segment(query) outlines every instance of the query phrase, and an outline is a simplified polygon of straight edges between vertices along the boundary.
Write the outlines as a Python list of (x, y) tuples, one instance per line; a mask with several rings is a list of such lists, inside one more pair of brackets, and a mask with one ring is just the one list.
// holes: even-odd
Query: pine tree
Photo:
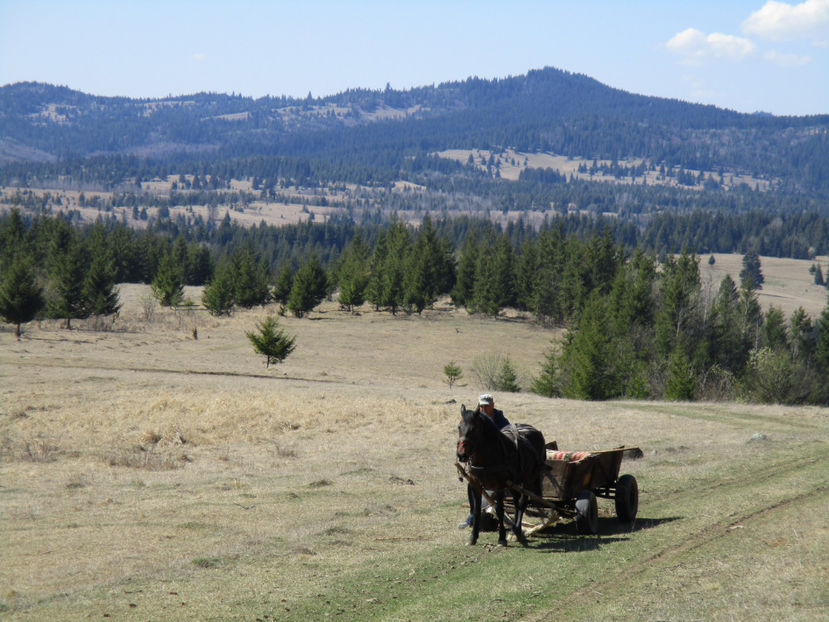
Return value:
[(180, 269), (181, 273), (182, 283), (187, 284), (191, 282), (190, 279), (191, 274), (189, 262), (187, 243), (184, 235), (179, 234), (174, 241), (170, 252), (171, 252), (174, 259), (174, 264)]
[(734, 282), (728, 274), (722, 280), (712, 306), (708, 313), (706, 325), (706, 340), (709, 350), (709, 357), (712, 363), (718, 364), (722, 369), (735, 374), (740, 373), (747, 362), (748, 356), (752, 343), (746, 341), (741, 317), (740, 300), (740, 295)]
[(542, 321), (564, 322), (565, 313), (562, 284), (564, 257), (564, 240), (562, 230), (558, 228), (541, 233), (535, 245), (528, 245), (522, 255), (518, 270), (517, 284), (522, 293), (519, 300)]
[(632, 330), (649, 328), (653, 323), (655, 308), (654, 291), (654, 283), (656, 279), (656, 267), (653, 258), (648, 256), (638, 248), (632, 259), (618, 270), (611, 289), (610, 297), (614, 320), (614, 334), (619, 335), (629, 334)]
[(257, 323), (258, 332), (246, 332), (246, 336), (252, 344), (256, 352), (266, 357), (266, 369), (272, 362), (277, 363), (283, 362), (295, 349), (295, 337), (290, 337), (279, 327), (276, 318), (269, 316), (265, 321)]
[(325, 298), (327, 291), (327, 277), (316, 255), (312, 255), (297, 272), (293, 280), (292, 288), (287, 301), (287, 307), (296, 317), (301, 318), (315, 307)]
[(173, 254), (169, 252), (163, 256), (151, 285), (153, 294), (162, 306), (176, 306), (182, 301), (184, 296), (183, 289), (183, 273), (181, 267), (177, 262)]
[(505, 358), (500, 369), (495, 381), (494, 390), (508, 392), (520, 392), (520, 388), (518, 384), (516, 373), (512, 363), (509, 358)]
[(211, 315), (218, 316), (231, 314), (235, 303), (235, 287), (232, 269), (227, 261), (221, 263), (216, 267), (213, 278), (204, 288), (202, 296), (202, 303)]
[(376, 243), (373, 250), (369, 264), (369, 279), (366, 290), (366, 298), (375, 308), (375, 310), (379, 310), (383, 303), (383, 284), (384, 266), (388, 253), (388, 229), (380, 232)]
[(230, 263), (235, 289), (234, 296), (236, 304), (244, 308), (251, 308), (258, 305), (265, 305), (270, 298), (269, 276), (263, 263), (256, 253), (249, 249), (236, 251), (232, 256)]
[(5, 321), (16, 325), (15, 335), (19, 341), (21, 334), (21, 324), (31, 321), (43, 307), (45, 303), (42, 290), (36, 283), (34, 273), (28, 261), (22, 255), (18, 255), (12, 262), (0, 283), (0, 315)]
[(739, 275), (741, 281), (741, 285), (749, 287), (751, 289), (761, 289), (764, 281), (764, 277), (762, 273), (760, 259), (758, 253), (754, 250), (749, 250), (743, 257), (742, 263), (743, 267)]
[(0, 239), (0, 271), (13, 263), (14, 258), (27, 253), (25, 241), (25, 227), (19, 209), (13, 208), (10, 213), (7, 220), (5, 221)]
[(697, 380), (692, 366), (682, 344), (679, 344), (669, 358), (668, 371), (665, 390), (665, 398), (669, 400), (676, 400), (689, 401), (694, 399), (697, 385)]
[(209, 248), (205, 245), (193, 244), (188, 245), (187, 259), (188, 271), (187, 282), (192, 285), (202, 285), (211, 279), (213, 273), (214, 267)]
[(466, 306), (467, 308), (471, 305), (477, 259), (478, 246), (472, 237), (468, 236), (461, 251), (460, 255), (455, 283), (450, 294), (453, 304), (457, 307)]
[(279, 272), (274, 286), (272, 296), (275, 301), (282, 304), (286, 304), (292, 288), (294, 275), (294, 270), (289, 262), (285, 262)]
[(609, 329), (609, 312), (607, 299), (595, 292), (588, 299), (582, 311), (577, 330), (565, 339), (560, 364), (564, 380), (563, 389), (564, 396), (578, 399), (601, 400), (621, 395), (620, 380), (614, 364), (616, 360), (614, 348)]
[(789, 351), (788, 335), (786, 330), (784, 314), (781, 309), (771, 306), (766, 313), (762, 329), (762, 345), (774, 351)]
[(377, 308), (388, 308), (394, 315), (403, 302), (403, 285), (405, 266), (405, 261), (409, 251), (409, 237), (407, 229), (403, 223), (395, 222), (386, 231), (384, 236), (379, 239), (372, 256), (370, 281), (368, 291), (369, 300)]
[(595, 237), (588, 245), (587, 256), (590, 260), (590, 290), (598, 289), (603, 294), (609, 293), (619, 265), (621, 260), (621, 252), (615, 245), (609, 228), (605, 226), (601, 236)]
[(739, 299), (741, 330), (743, 342), (747, 350), (756, 348), (759, 340), (759, 335), (763, 317), (762, 309), (757, 298), (756, 291), (753, 286), (753, 279), (749, 278), (742, 282), (739, 294)]
[(589, 292), (585, 286), (586, 278), (583, 274), (584, 268), (588, 263), (583, 245), (573, 236), (572, 236), (566, 241), (564, 254), (565, 258), (561, 271), (561, 290), (559, 297), (562, 302), (562, 311), (564, 319), (577, 318), (581, 311)]
[(657, 351), (661, 357), (668, 358), (679, 344), (687, 351), (691, 351), (701, 332), (701, 320), (699, 304), (699, 293), (700, 287), (698, 261), (695, 255), (683, 252), (678, 258), (668, 257), (664, 265), (657, 312), (655, 318), (655, 335)]
[(532, 392), (545, 397), (561, 397), (561, 389), (558, 374), (558, 361), (559, 357), (552, 347), (546, 354), (541, 366), (541, 370), (538, 376), (533, 379), (531, 387)]
[(829, 303), (828, 301), (816, 323), (817, 333), (815, 352), (815, 363), (817, 368), (824, 374), (829, 374)]
[(494, 284), (499, 308), (510, 307), (514, 307), (516, 302), (514, 285), (515, 281), (515, 253), (509, 239), (506, 235), (500, 238), (496, 243), (494, 251)]
[(475, 277), (471, 296), (466, 305), (468, 313), (483, 313), (496, 317), (501, 309), (498, 294), (496, 290), (494, 260), (491, 252), (488, 247), (483, 247), (477, 257), (475, 269)]
[(811, 363), (815, 353), (817, 333), (810, 317), (801, 306), (792, 313), (789, 326), (790, 340), (790, 346), (793, 359), (805, 363)]
[(454, 269), (450, 255), (443, 243), (438, 238), (430, 218), (425, 217), (413, 245), (407, 254), (403, 284), (403, 302), (407, 309), (414, 309), (418, 314), (435, 302), (440, 294), (446, 292), (451, 287)]
[(369, 248), (358, 231), (354, 236), (351, 242), (343, 252), (337, 274), (337, 278), (339, 286), (339, 299), (340, 305), (350, 311), (362, 305), (365, 301), (366, 290), (369, 282)]
[(121, 306), (119, 299), (119, 292), (115, 285), (115, 266), (107, 251), (100, 251), (93, 258), (83, 285), (83, 294), (88, 313), (94, 316), (105, 316), (117, 313)]
[(814, 283), (817, 285), (822, 286), (826, 285), (824, 278), (822, 269), (819, 263), (815, 266), (814, 279)]
[(71, 231), (67, 234), (62, 229), (57, 232), (57, 237), (53, 239), (52, 249), (51, 276), (53, 296), (47, 303), (47, 312), (50, 317), (65, 319), (65, 328), (71, 328), (71, 319), (82, 319), (90, 316), (84, 290), (86, 275), (87, 257), (81, 244), (74, 237)]
[(450, 361), (447, 365), (444, 366), (443, 371), (446, 377), (445, 380), (451, 389), (456, 382), (463, 378), (463, 371), (454, 361)]
[(505, 307), (514, 305), (515, 301), (514, 288), (515, 275), (514, 271), (515, 259), (514, 253), (507, 236), (502, 235), (487, 246), (479, 247), (471, 305), (467, 305), (468, 311), (479, 312), (495, 317)]

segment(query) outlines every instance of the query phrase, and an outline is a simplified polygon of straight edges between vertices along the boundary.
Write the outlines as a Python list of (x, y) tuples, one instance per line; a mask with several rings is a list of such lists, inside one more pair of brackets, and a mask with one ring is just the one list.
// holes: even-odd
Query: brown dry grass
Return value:
[[(825, 275), (829, 266), (829, 257), (824, 256), (818, 257), (813, 261), (760, 256), (761, 270), (765, 279), (762, 289), (758, 290), (758, 298), (764, 309), (774, 306), (782, 310), (787, 320), (797, 308), (802, 306), (813, 319), (820, 315), (827, 302), (827, 288), (814, 284), (814, 277), (809, 271), (809, 266), (820, 262)], [(713, 254), (715, 261), (713, 265), (708, 265), (709, 255), (700, 256), (700, 273), (704, 289), (715, 295), (720, 282), (728, 273), (739, 287), (739, 274), (742, 269), (742, 254)]]
[[(578, 169), (581, 164), (591, 168), (594, 160), (546, 153), (532, 153), (520, 152), (508, 149), (498, 152), (482, 149), (449, 149), (437, 153), (438, 156), (466, 164), (470, 155), (480, 170), (486, 170), (486, 165), (481, 163), (482, 158), (487, 162), (492, 155), (499, 166), (500, 177), (510, 180), (518, 180), (522, 171), (528, 168), (539, 169), (552, 169), (567, 177), (574, 177), (578, 179), (629, 184), (643, 183), (643, 177), (632, 178), (628, 177), (617, 178), (611, 175), (582, 173)], [(726, 173), (723, 178), (723, 187), (730, 188), (744, 184), (765, 192), (771, 187), (768, 180), (730, 173)], [(644, 176), (645, 183), (652, 185), (679, 186), (674, 177), (663, 177), (658, 171), (647, 171)], [(630, 158), (617, 161), (622, 166), (632, 167), (641, 165), (642, 158)], [(595, 161), (598, 166), (612, 166), (612, 160), (599, 160)], [(697, 170), (688, 170), (696, 176), (701, 172)]]
[[(61, 330), (55, 322), (29, 326), (22, 342), (9, 329), (0, 333), (0, 615), (13, 619), (76, 619), (106, 615), (135, 619), (317, 619), (330, 615), (354, 619), (475, 619), (484, 611), (494, 617), (546, 619), (551, 610), (574, 619), (624, 619), (635, 609), (646, 619), (687, 619), (692, 609), (709, 619), (726, 619), (736, 605), (747, 619), (766, 614), (786, 619), (808, 619), (826, 603), (827, 543), (827, 409), (726, 404), (590, 403), (546, 399), (526, 393), (496, 395), (510, 419), (534, 424), (564, 448), (587, 449), (639, 444), (646, 457), (623, 467), (639, 477), (642, 498), (638, 531), (622, 533), (603, 505), (603, 539), (579, 538), (566, 523), (526, 549), (493, 550), (487, 533), (478, 547), (466, 548), (455, 524), (464, 514), (464, 492), (452, 469), (458, 409), (481, 391), (469, 373), (472, 361), (492, 351), (511, 357), (525, 386), (556, 334), (515, 315), (497, 320), (467, 316), (443, 304), (417, 318), (368, 311), (352, 316), (328, 303), (305, 319), (280, 318), (281, 325), (297, 338), (297, 350), (282, 365), (267, 371), (243, 335), (273, 309), (245, 311), (220, 321), (200, 311), (157, 310), (149, 323), (144, 317), (144, 286), (124, 285), (121, 290), (124, 308), (112, 331)], [(452, 359), (467, 373), (460, 387), (449, 390), (441, 370)], [(702, 610), (692, 608), (694, 595), (708, 599)], [(470, 597), (482, 604), (473, 611), (464, 607)], [(750, 440), (759, 431), (767, 441)]]

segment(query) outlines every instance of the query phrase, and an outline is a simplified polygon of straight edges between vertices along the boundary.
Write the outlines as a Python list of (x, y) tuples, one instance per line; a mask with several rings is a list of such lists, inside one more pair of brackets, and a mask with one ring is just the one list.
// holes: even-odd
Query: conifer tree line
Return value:
[(659, 270), (653, 257), (637, 250), (630, 258), (617, 263), (612, 278), (601, 283), (584, 297), (582, 306), (573, 317), (561, 347), (551, 348), (532, 389), (543, 395), (595, 400), (626, 398), (682, 400), (716, 400), (740, 398), (760, 402), (795, 404), (829, 404), (829, 302), (818, 318), (812, 318), (800, 307), (788, 318), (774, 305), (763, 313), (757, 299), (758, 277), (756, 257), (747, 253), (739, 286), (729, 275), (723, 278), (716, 292), (708, 292), (702, 287), (697, 257), (686, 252), (668, 257)]
[(20, 326), (41, 314), (45, 317), (63, 319), (67, 328), (71, 328), (71, 320), (87, 318), (91, 316), (107, 316), (116, 313), (120, 307), (116, 285), (117, 269), (103, 228), (93, 228), (83, 240), (78, 236), (76, 230), (63, 219), (43, 219), (38, 224), (39, 232), (26, 227), (19, 213), (15, 210), (3, 220), (0, 232), (0, 316), (16, 325), (16, 335), (20, 338)]
[[(608, 227), (584, 237), (567, 231), (563, 222), (535, 232), (518, 226), (502, 229), (484, 221), (456, 219), (452, 226), (426, 218), (415, 228), (396, 220), (387, 226), (299, 226), (281, 233), (295, 242), (276, 250), (266, 228), (241, 229), (225, 220), (212, 235), (225, 242), (212, 246), (154, 230), (139, 232), (102, 222), (85, 228), (71, 227), (64, 219), (42, 216), (25, 221), (16, 210), (0, 218), (0, 307), (7, 322), (24, 323), (39, 315), (66, 320), (118, 312), (117, 282), (134, 281), (150, 282), (161, 304), (181, 304), (184, 284), (205, 284), (201, 302), (212, 314), (221, 315), (274, 301), (299, 318), (313, 310), (326, 297), (335, 296), (343, 309), (353, 310), (367, 303), (376, 311), (420, 314), (444, 294), (469, 312), (495, 316), (508, 307), (530, 312), (540, 323), (568, 327), (566, 340), (545, 359), (532, 389), (542, 394), (588, 399), (631, 398), (704, 399), (744, 397), (762, 402), (829, 403), (829, 305), (817, 319), (800, 309), (789, 319), (776, 308), (762, 313), (755, 295), (763, 280), (758, 253), (746, 252), (739, 285), (726, 276), (715, 295), (702, 289), (696, 254), (667, 255), (659, 268), (656, 256), (616, 241), (617, 232)], [(352, 235), (343, 243), (344, 230)]]

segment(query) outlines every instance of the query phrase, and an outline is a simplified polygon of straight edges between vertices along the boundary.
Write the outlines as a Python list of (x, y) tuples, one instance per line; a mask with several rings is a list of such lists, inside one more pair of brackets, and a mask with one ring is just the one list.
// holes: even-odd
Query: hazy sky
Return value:
[(707, 103), (744, 112), (764, 111), (776, 114), (829, 114), (829, 0), (779, 2), (760, 0), (598, 0), (540, 1), (365, 0), (317, 1), (212, 0), (182, 1), (0, 0), (0, 85), (21, 81), (48, 82), (99, 95), (158, 97), (208, 91), (259, 97), (266, 95), (329, 95), (351, 88), (406, 88), (474, 77), (505, 77), (548, 66), (591, 76), (608, 85), (636, 93)]

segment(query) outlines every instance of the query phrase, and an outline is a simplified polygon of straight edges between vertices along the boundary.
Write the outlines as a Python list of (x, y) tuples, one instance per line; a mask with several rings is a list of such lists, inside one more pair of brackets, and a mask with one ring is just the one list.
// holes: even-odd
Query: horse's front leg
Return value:
[(506, 533), (504, 521), (504, 490), (502, 489), (497, 492), (496, 499), (496, 514), (498, 522), (499, 535), (498, 546), (507, 546)]
[(468, 545), (475, 545), (479, 536), (481, 512), (481, 508), (482, 492), (480, 486), (471, 486), (471, 494), (472, 506), (471, 510), (472, 516), (472, 527)]

